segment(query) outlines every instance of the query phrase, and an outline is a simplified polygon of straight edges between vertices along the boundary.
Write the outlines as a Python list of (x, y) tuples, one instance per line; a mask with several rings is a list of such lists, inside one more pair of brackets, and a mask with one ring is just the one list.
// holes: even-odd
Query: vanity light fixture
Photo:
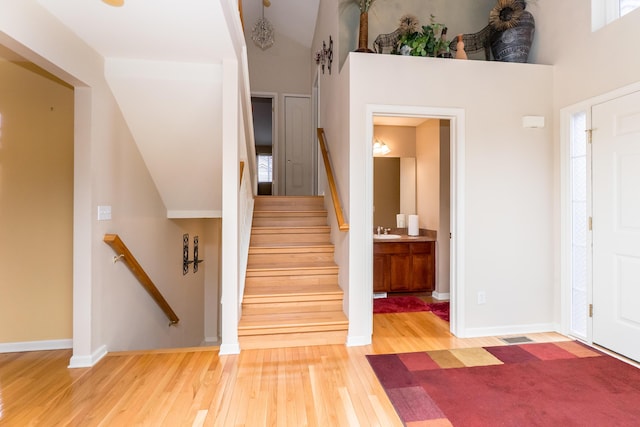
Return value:
[(391, 151), (387, 145), (382, 141), (376, 139), (374, 142), (373, 147), (373, 154), (376, 155), (385, 155), (389, 153)]

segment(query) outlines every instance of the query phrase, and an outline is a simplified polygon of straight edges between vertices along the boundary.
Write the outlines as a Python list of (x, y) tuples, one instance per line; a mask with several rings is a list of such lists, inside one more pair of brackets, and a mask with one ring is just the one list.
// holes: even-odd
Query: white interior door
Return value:
[(314, 141), (311, 128), (311, 101), (309, 97), (295, 96), (285, 96), (285, 163), (285, 194), (289, 196), (314, 195), (314, 175), (315, 171), (314, 158)]
[(640, 92), (636, 92), (595, 106), (592, 110), (593, 195), (593, 342), (632, 359), (640, 362)]

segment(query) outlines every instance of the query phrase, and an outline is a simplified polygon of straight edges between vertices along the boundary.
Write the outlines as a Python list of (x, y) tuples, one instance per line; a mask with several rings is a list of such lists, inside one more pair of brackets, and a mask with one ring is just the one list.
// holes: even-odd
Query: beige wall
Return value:
[(374, 140), (379, 139), (385, 142), (391, 151), (386, 157), (416, 157), (416, 128), (412, 126), (398, 126), (376, 125), (374, 128)]
[(42, 70), (38, 73), (16, 64), (0, 59), (0, 325), (0, 343), (72, 339), (72, 254), (73, 216), (73, 89), (56, 81)]

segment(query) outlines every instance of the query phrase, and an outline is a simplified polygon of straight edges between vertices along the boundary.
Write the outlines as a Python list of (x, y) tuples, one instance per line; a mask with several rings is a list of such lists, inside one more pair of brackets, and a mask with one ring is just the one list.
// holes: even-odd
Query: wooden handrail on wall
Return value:
[(323, 128), (317, 128), (317, 134), (321, 150), (324, 162), (327, 179), (338, 224), (338, 226), (340, 231), (349, 231), (349, 224), (345, 222), (342, 209), (338, 195), (337, 189), (326, 145)]
[(170, 326), (175, 325), (179, 322), (179, 318), (141, 266), (117, 234), (106, 234), (103, 241), (108, 244), (114, 251), (117, 255), (113, 262), (122, 259), (130, 270), (149, 294), (163, 311), (170, 320)]

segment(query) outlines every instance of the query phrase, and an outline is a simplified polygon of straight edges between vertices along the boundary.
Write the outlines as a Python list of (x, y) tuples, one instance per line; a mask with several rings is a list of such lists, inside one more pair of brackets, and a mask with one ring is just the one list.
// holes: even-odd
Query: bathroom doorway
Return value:
[[(374, 204), (373, 199), (374, 186), (373, 165), (373, 146), (376, 135), (384, 137), (377, 132), (377, 126), (407, 126), (416, 129), (429, 121), (437, 123), (438, 133), (443, 136), (442, 145), (438, 137), (437, 169), (423, 169), (416, 173), (416, 194), (420, 193), (421, 203), (430, 203), (423, 200), (437, 200), (438, 205), (436, 222), (432, 222), (427, 212), (420, 222), (420, 227), (435, 227), (438, 232), (437, 238), (436, 269), (437, 278), (433, 296), (450, 302), (450, 332), (457, 336), (464, 337), (464, 298), (457, 297), (464, 294), (464, 223), (463, 219), (464, 183), (464, 140), (465, 114), (464, 109), (385, 105), (371, 105), (367, 107), (366, 127), (367, 131), (366, 136), (371, 145), (369, 149), (371, 161), (365, 170), (365, 177), (370, 193), (370, 208), (371, 219), (365, 225), (370, 224), (373, 231)], [(366, 253), (371, 276), (371, 291), (373, 295), (373, 249)], [(437, 179), (429, 181), (430, 189), (418, 189), (418, 181), (424, 187), (424, 180), (429, 180), (430, 175), (436, 174)], [(422, 208), (416, 202), (416, 210), (418, 214)], [(387, 142), (392, 145), (392, 141)]]
[(387, 148), (379, 152), (374, 151), (374, 196), (373, 219), (374, 225), (404, 232), (407, 227), (406, 220), (407, 215), (418, 215), (420, 230), (436, 236), (435, 288), (426, 290), (436, 300), (449, 300), (450, 270), (449, 244), (450, 226), (450, 154), (451, 124), (449, 119), (421, 117), (403, 117), (375, 116), (374, 121), (374, 142)]

